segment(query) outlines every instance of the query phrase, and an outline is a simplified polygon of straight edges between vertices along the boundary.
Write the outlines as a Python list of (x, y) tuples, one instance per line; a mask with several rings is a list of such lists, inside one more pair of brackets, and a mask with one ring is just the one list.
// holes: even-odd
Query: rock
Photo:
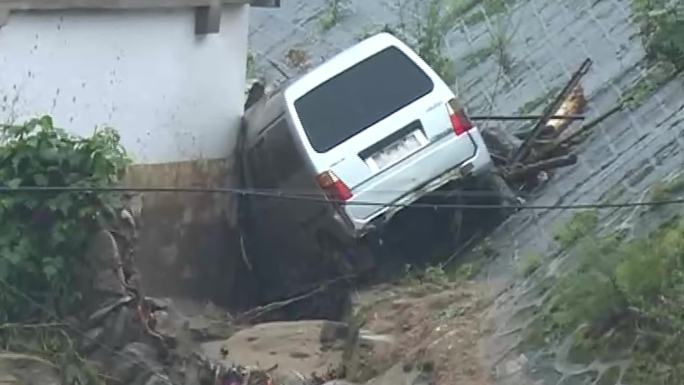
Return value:
[(422, 372), (414, 368), (407, 371), (405, 365), (399, 364), (394, 366), (382, 375), (377, 378), (370, 380), (366, 385), (426, 385), (433, 384), (431, 376), (431, 373)]
[(172, 384), (172, 383), (168, 377), (161, 375), (154, 375), (149, 378), (144, 384), (145, 385), (167, 385)]
[(84, 333), (85, 338), (81, 339), (80, 344), (80, 351), (86, 354), (90, 354), (94, 352), (98, 347), (98, 341), (102, 339), (102, 336), (104, 331), (104, 327), (98, 327), (91, 329)]
[(200, 317), (190, 317), (188, 327), (191, 334), (196, 341), (210, 341), (218, 339), (227, 339), (235, 333), (237, 329), (229, 323), (215, 320), (210, 320)]
[(513, 135), (510, 131), (498, 126), (489, 126), (481, 132), (484, 141), (488, 148), (494, 153), (505, 158), (509, 157), (519, 148), (522, 143), (522, 141)]
[[(196, 342), (204, 342), (230, 338), (237, 330), (233, 324), (229, 314), (224, 311), (214, 310), (208, 308), (194, 309), (186, 309), (189, 305), (183, 301), (178, 302), (168, 299), (164, 300), (147, 298), (148, 302), (154, 310), (154, 316), (156, 320), (155, 330), (162, 335), (176, 339), (187, 339)], [(193, 314), (191, 317), (185, 314)]]
[(83, 293), (83, 307), (85, 311), (91, 311), (100, 307), (103, 301), (112, 298), (118, 298), (126, 295), (126, 288), (124, 284), (124, 276), (121, 257), (118, 245), (113, 235), (108, 231), (102, 230), (92, 239), (86, 253), (85, 261), (87, 261), (79, 272), (78, 279), (80, 292)]
[(152, 347), (142, 343), (136, 342), (128, 345), (122, 350), (115, 360), (111, 373), (112, 377), (119, 379), (122, 384), (146, 384), (151, 377), (155, 372), (161, 375), (162, 369), (161, 365), (157, 361), (157, 351)]
[(10, 353), (0, 353), (0, 385), (62, 385), (61, 375), (54, 364), (39, 357), (29, 355)]
[(521, 372), (527, 363), (528, 361), (525, 355), (521, 353), (521, 355), (513, 359), (506, 361), (504, 365), (504, 376), (510, 376), (517, 373)]
[(117, 311), (110, 313), (109, 318), (105, 321), (103, 333), (101, 335), (99, 342), (109, 347), (116, 349), (121, 348), (130, 342), (136, 341), (140, 339), (143, 333), (143, 328), (134, 310), (127, 307), (120, 307)]
[(206, 358), (228, 367), (235, 363), (267, 369), (278, 366), (273, 375), (292, 377), (290, 371), (308, 376), (314, 373), (322, 376), (332, 370), (337, 370), (341, 368), (344, 342), (344, 334), (340, 339), (337, 330), (345, 325), (328, 321), (301, 321), (297, 322), (278, 322), (262, 324), (238, 332), (228, 339), (205, 343), (201, 347), (201, 351)]

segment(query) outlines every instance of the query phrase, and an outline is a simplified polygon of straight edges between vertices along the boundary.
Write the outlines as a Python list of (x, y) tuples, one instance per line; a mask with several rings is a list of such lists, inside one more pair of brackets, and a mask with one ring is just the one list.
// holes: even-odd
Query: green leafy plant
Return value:
[[(117, 213), (121, 203), (117, 195), (86, 192), (31, 193), (19, 191), (0, 195), (0, 280), (26, 293), (41, 304), (59, 313), (67, 311), (79, 297), (75, 284), (76, 269), (83, 263), (84, 250), (91, 235), (106, 224)], [(52, 119), (47, 116), (20, 125), (6, 126), (1, 128), (2, 144), (0, 148), (0, 180), (7, 187), (104, 187), (119, 183), (130, 161), (119, 142), (120, 138), (113, 129), (98, 130), (89, 138), (75, 137), (53, 126)], [(23, 320), (37, 315), (31, 304), (3, 289), (0, 293), (0, 322)]]
[(684, 315), (681, 310), (684, 296), (684, 221), (676, 219), (667, 223), (646, 238), (623, 242), (614, 237), (600, 238), (586, 236), (576, 251), (580, 262), (578, 268), (565, 274), (553, 290), (543, 310), (544, 333), (537, 332), (529, 334), (537, 341), (559, 341), (573, 333), (581, 340), (575, 342), (591, 353), (612, 356), (627, 353), (634, 360), (623, 382), (627, 384), (684, 384), (684, 353), (681, 348), (684, 343)]
[(540, 254), (535, 253), (531, 253), (523, 257), (520, 262), (518, 266), (518, 274), (524, 277), (528, 277), (538, 270), (542, 265), (542, 258)]
[(390, 31), (410, 45), (448, 84), (455, 84), (456, 77), (453, 59), (446, 51), (444, 38), (447, 34), (458, 26), (458, 22), (464, 13), (474, 8), (478, 1), (470, 0), (429, 0), (411, 3), (416, 8), (411, 11), (412, 17), (408, 20), (404, 15), (409, 3), (404, 0), (400, 0), (399, 5), (401, 22), (396, 26), (384, 26), (385, 31)]
[(510, 48), (516, 31), (512, 29), (512, 24), (510, 18), (506, 15), (499, 15), (496, 18), (492, 26), (488, 31), (491, 39), (491, 51), (494, 55), (497, 65), (504, 74), (510, 75), (513, 69), (514, 60)]
[[(398, 0), (398, 5), (400, 21), (397, 25), (386, 25), (373, 28), (361, 34), (360, 39), (366, 38), (380, 32), (388, 32), (393, 34), (406, 42), (449, 84), (453, 85), (456, 80), (455, 64), (452, 57), (446, 52), (445, 37), (453, 30), (463, 23), (471, 25), (484, 21), (484, 14), (475, 8), (481, 3), (484, 12), (491, 16), (496, 15), (506, 10), (506, 0), (434, 0), (416, 1)], [(491, 47), (482, 52), (473, 53), (468, 62), (473, 63), (479, 58), (493, 54), (497, 55), (497, 61), (508, 69), (511, 67), (512, 59), (508, 51), (510, 38), (508, 34), (497, 32), (508, 32), (507, 26), (502, 25), (501, 31), (492, 32), (497, 38)], [(408, 12), (410, 6), (414, 7)], [(410, 18), (405, 15), (410, 14)]]
[(453, 279), (451, 280), (469, 280), (473, 279), (482, 272), (485, 267), (494, 259), (498, 257), (499, 253), (491, 244), (489, 239), (485, 238), (467, 254), (464, 258), (445, 267), (447, 271), (447, 275)]
[(680, 71), (684, 70), (684, 7), (681, 2), (668, 0), (632, 0), (632, 8), (640, 27), (641, 36), (649, 58), (654, 60), (671, 62)]
[(55, 366), (60, 371), (62, 383), (67, 384), (98, 385), (104, 385), (105, 381), (101, 377), (95, 364), (88, 361), (80, 355), (72, 336), (67, 333), (61, 324), (30, 324), (26, 325), (18, 324), (0, 325), (0, 347), (6, 351), (19, 352), (26, 355), (40, 357)]
[(615, 275), (615, 268), (618, 264), (620, 254), (615, 252), (617, 240), (613, 238), (602, 239), (595, 237), (588, 237), (577, 247), (577, 253), (580, 263), (576, 271), (571, 272), (564, 276), (554, 291), (549, 311), (550, 318), (553, 325), (552, 329), (557, 333), (567, 333), (582, 324), (587, 324), (594, 331), (600, 334), (617, 317), (623, 314), (627, 305), (624, 295), (620, 290)]
[(347, 5), (347, 0), (328, 0), (328, 4), (326, 9), (320, 20), (321, 29), (325, 32), (329, 31), (339, 23), (345, 14), (345, 9)]
[(403, 280), (405, 284), (410, 285), (429, 283), (443, 285), (448, 284), (451, 280), (443, 266), (439, 264), (427, 266), (425, 269), (420, 269), (408, 264), (405, 267)]
[(559, 242), (562, 248), (567, 248), (573, 245), (576, 241), (593, 232), (596, 228), (598, 224), (598, 213), (595, 211), (585, 211), (574, 214), (572, 218), (561, 228), (557, 230), (555, 236), (554, 235), (555, 240)]
[[(671, 180), (667, 182), (659, 183), (654, 186), (651, 191), (652, 201), (664, 201), (670, 199), (674, 195), (679, 193), (684, 192), (684, 174), (680, 174)], [(657, 208), (659, 206), (653, 206), (653, 208)]]
[(623, 101), (628, 108), (634, 109), (639, 107), (647, 100), (661, 87), (671, 80), (676, 74), (676, 69), (672, 63), (666, 62), (657, 62), (647, 69), (644, 75), (640, 77), (627, 88), (623, 93)]
[(439, 284), (446, 284), (450, 282), (450, 279), (444, 269), (442, 265), (438, 264), (439, 265), (428, 266), (425, 270), (424, 275), (424, 279), (428, 282)]

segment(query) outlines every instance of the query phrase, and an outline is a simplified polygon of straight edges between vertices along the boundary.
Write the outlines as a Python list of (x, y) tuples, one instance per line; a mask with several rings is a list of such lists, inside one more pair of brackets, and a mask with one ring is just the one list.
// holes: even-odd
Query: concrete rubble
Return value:
[[(135, 268), (134, 249), (137, 233), (135, 210), (129, 209), (121, 212), (121, 219), (116, 227), (100, 231), (92, 240), (87, 255), (88, 265), (80, 267), (79, 284), (84, 295), (80, 314), (70, 327), (80, 332), (74, 335), (80, 353), (95, 365), (111, 384), (141, 385), (172, 384), (243, 385), (355, 385), (344, 381), (350, 357), (371, 357), (375, 351), (386, 352), (398, 347), (394, 336), (351, 327), (348, 323), (317, 320), (255, 324), (238, 324), (230, 314), (212, 306), (191, 307), (181, 301), (146, 297), (140, 283), (141, 279)], [(54, 364), (39, 357), (7, 353), (0, 355), (0, 385), (39, 384), (64, 384), (62, 376)], [(378, 385), (401, 384), (421, 384), (415, 371), (404, 371), (400, 365), (369, 383)]]
[(20, 385), (29, 384), (58, 385), (62, 384), (60, 375), (58, 371), (51, 362), (35, 356), (11, 353), (0, 353), (0, 385)]

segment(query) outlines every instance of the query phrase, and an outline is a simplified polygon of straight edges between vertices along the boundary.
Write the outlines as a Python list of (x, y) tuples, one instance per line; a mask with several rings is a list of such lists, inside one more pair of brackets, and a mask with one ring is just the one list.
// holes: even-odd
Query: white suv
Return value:
[[(477, 128), (469, 121), (450, 88), (414, 51), (390, 34), (383, 33), (370, 38), (343, 52), (291, 84), (284, 89), (284, 99), (297, 141), (316, 174), (319, 184), (333, 200), (342, 202), (343, 218), (355, 234), (364, 234), (376, 222), (388, 219), (401, 207), (455, 179), (486, 172), (491, 166), (490, 155)], [(353, 204), (374, 202), (379, 205)]]

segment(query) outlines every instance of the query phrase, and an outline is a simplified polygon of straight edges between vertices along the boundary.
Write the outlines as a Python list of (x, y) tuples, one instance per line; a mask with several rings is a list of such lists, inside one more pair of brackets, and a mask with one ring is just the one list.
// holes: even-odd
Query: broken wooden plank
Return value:
[(573, 153), (568, 155), (548, 159), (532, 163), (531, 164), (519, 165), (503, 170), (503, 177), (509, 182), (520, 180), (540, 172), (575, 164), (577, 161), (577, 156)]
[[(541, 115), (490, 115), (492, 116), (484, 115), (477, 115), (473, 116), (469, 116), (469, 119), (473, 121), (491, 120), (498, 121), (509, 121), (532, 120), (538, 120), (544, 117)], [(549, 119), (566, 120), (584, 120), (586, 116), (580, 115), (556, 115), (549, 117)]]
[(553, 153), (563, 149), (569, 147), (572, 141), (582, 134), (587, 132), (613, 115), (624, 109), (625, 105), (623, 104), (619, 104), (593, 120), (584, 125), (576, 131), (551, 143), (548, 147), (541, 152), (540, 156), (543, 157), (551, 156)]
[(511, 164), (520, 163), (523, 159), (529, 155), (532, 145), (537, 137), (542, 131), (550, 116), (556, 112), (572, 90), (575, 88), (583, 76), (587, 73), (590, 68), (592, 63), (591, 59), (587, 58), (582, 64), (578, 70), (573, 74), (571, 78), (553, 102), (547, 106), (542, 115), (542, 118), (538, 120), (531, 132), (531, 133), (523, 142), (511, 159)]
[(624, 109), (624, 104), (619, 104), (603, 114), (588, 123), (584, 125), (576, 131), (570, 134), (564, 138), (561, 138), (558, 143), (559, 144), (569, 143), (581, 134), (593, 128), (607, 119), (618, 112)]
[[(577, 86), (572, 90), (568, 96), (562, 103), (558, 110), (555, 113), (555, 115), (562, 115), (560, 116), (579, 114), (585, 110), (587, 103), (582, 85), (578, 82)], [(550, 116), (546, 126), (554, 128), (554, 137), (559, 135), (573, 122), (567, 119), (561, 119)]]

